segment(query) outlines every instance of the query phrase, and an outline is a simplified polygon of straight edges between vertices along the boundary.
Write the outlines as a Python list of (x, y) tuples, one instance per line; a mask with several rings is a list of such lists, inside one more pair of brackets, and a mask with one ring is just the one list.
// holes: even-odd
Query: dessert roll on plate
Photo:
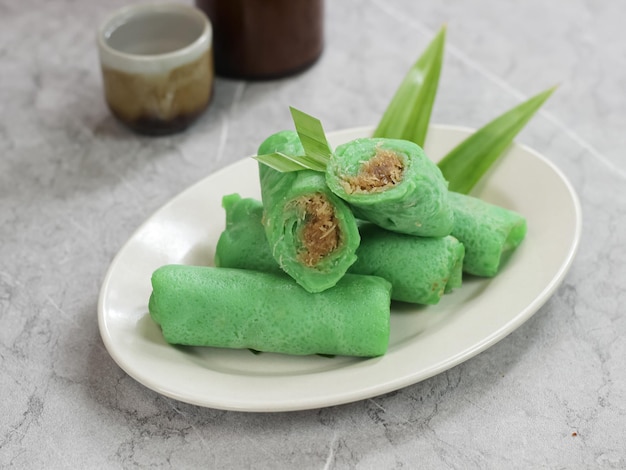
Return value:
[[(327, 187), (323, 173), (311, 170), (306, 170), (282, 173), (260, 163), (259, 171), (262, 200), (264, 209), (263, 224), (272, 255), (280, 267), (309, 292), (320, 292), (334, 286), (356, 259), (355, 253), (360, 241), (356, 220), (349, 206)], [(305, 155), (296, 131), (282, 131), (267, 138), (259, 148), (258, 155), (280, 152), (294, 156)]]
[(496, 275), (503, 264), (519, 246), (525, 237), (527, 230), (527, 223), (525, 218), (517, 212), (489, 203), (474, 197), (450, 191), (449, 195), (454, 213), (454, 225), (451, 233), (465, 246), (465, 254), (463, 269), (466, 273), (484, 277), (492, 277)]
[(171, 344), (233, 348), (248, 348), (260, 351), (299, 355), (318, 354), (361, 356), (378, 356), (384, 354), (388, 347), (390, 323), (390, 284), (382, 278), (371, 276), (346, 275), (333, 287), (321, 293), (313, 294), (303, 289), (284, 273), (275, 274), (236, 269), (180, 265), (167, 265), (155, 270), (151, 280), (153, 289), (149, 302), (149, 311), (152, 318), (161, 328), (165, 340)]
[(338, 146), (329, 161), (326, 173), (326, 180), (329, 187), (335, 194), (351, 205), (357, 217), (371, 222), (383, 228), (396, 232), (426, 237), (442, 237), (450, 234), (453, 222), (453, 215), (448, 199), (447, 183), (438, 167), (425, 154), (421, 147), (414, 143), (405, 140), (376, 138), (360, 138)]
[(214, 262), (217, 267), (237, 268), (258, 271), (279, 273), (283, 272), (273, 256), (265, 234), (265, 229), (263, 223), (263, 206), (261, 201), (251, 198), (243, 198), (238, 194), (232, 194), (222, 197), (222, 205), (226, 214), (226, 221), (225, 228), (220, 235), (215, 249)]
[(437, 304), (445, 294), (462, 285), (462, 269), (465, 250), (463, 245), (453, 236), (439, 237), (419, 237), (388, 231), (368, 222), (360, 226), (361, 243), (357, 252), (357, 262), (350, 267), (350, 272), (366, 275), (374, 275), (382, 277), (390, 281), (392, 285), (392, 299), (410, 303), (423, 304)]

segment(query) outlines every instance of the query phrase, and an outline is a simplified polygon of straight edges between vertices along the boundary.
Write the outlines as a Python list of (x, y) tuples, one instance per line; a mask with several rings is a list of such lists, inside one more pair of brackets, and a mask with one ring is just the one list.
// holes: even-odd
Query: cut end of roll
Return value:
[(380, 192), (386, 190), (402, 181), (404, 172), (404, 162), (394, 151), (378, 147), (374, 156), (362, 164), (357, 175), (345, 178), (342, 182), (342, 185), (347, 194)]
[(336, 217), (334, 208), (325, 195), (320, 193), (316, 193), (312, 195), (302, 196), (294, 201), (303, 214), (304, 223), (300, 231), (301, 246), (298, 253), (298, 260), (309, 267), (315, 267), (320, 261), (338, 248), (341, 242), (341, 230)]

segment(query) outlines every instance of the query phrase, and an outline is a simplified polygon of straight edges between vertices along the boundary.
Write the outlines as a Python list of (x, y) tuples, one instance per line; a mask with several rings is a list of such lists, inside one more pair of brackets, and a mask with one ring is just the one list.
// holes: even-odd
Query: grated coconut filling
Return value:
[(344, 178), (341, 183), (347, 194), (362, 193), (381, 192), (394, 186), (403, 179), (404, 165), (400, 157), (392, 150), (383, 149), (377, 148), (375, 156), (362, 164), (358, 174), (354, 176)]
[(320, 193), (300, 197), (295, 202), (304, 214), (304, 225), (301, 230), (300, 234), (302, 245), (298, 253), (298, 259), (307, 266), (313, 267), (325, 257), (331, 253), (339, 246), (341, 235), (335, 215), (334, 207), (330, 204), (326, 196)]

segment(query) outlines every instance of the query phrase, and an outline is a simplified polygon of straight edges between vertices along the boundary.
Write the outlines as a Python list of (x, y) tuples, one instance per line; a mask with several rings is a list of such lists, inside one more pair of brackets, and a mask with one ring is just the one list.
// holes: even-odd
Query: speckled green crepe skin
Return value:
[[(351, 205), (357, 217), (374, 223), (383, 228), (396, 232), (426, 237), (442, 237), (450, 234), (453, 222), (453, 213), (448, 201), (447, 183), (438, 167), (424, 153), (418, 145), (408, 141), (394, 139), (370, 138), (361, 138), (339, 146), (331, 158), (326, 173), (326, 181), (332, 191)], [(404, 160), (404, 179), (393, 187), (380, 192), (347, 194), (341, 182), (344, 178), (357, 176), (362, 162), (370, 160), (375, 154), (377, 148), (392, 150)]]
[[(349, 206), (328, 189), (323, 173), (307, 170), (285, 173), (280, 172), (259, 163), (260, 182), (263, 204), (265, 209), (264, 220), (265, 232), (273, 257), (283, 270), (291, 276), (309, 292), (320, 292), (334, 286), (356, 259), (355, 253), (360, 241), (356, 220)], [(298, 260), (298, 250), (301, 245), (299, 234), (303, 226), (304, 214), (291, 202), (300, 197), (316, 193), (323, 193), (335, 209), (335, 214), (342, 236), (340, 246), (313, 267), (308, 267)], [(305, 154), (296, 131), (282, 131), (267, 138), (259, 147), (258, 154), (266, 154), (278, 151), (295, 156)]]
[[(391, 299), (422, 304), (433, 304), (438, 302), (442, 293), (461, 286), (462, 278), (463, 245), (451, 237), (437, 238), (425, 238), (393, 233), (379, 228), (366, 222), (361, 228), (361, 244), (357, 252), (358, 260), (348, 271), (355, 274), (375, 274), (388, 280), (393, 285)], [(224, 204), (227, 215), (227, 226), (217, 245), (216, 254), (220, 266), (244, 269), (253, 269), (266, 272), (280, 272), (278, 265), (272, 257), (262, 227), (262, 205), (259, 201), (249, 198), (239, 199), (230, 204)]]
[(263, 207), (262, 202), (251, 198), (242, 199), (239, 194), (232, 194), (223, 197), (222, 204), (226, 213), (226, 227), (219, 237), (216, 247), (214, 261), (217, 267), (232, 267), (267, 272), (281, 273), (282, 271), (272, 255), (265, 233), (265, 229), (262, 223)]
[(509, 257), (525, 238), (527, 227), (525, 217), (515, 212), (486, 202), (477, 198), (453, 192), (450, 192), (450, 199), (454, 212), (455, 220), (452, 235), (465, 245), (464, 272), (483, 277), (492, 277), (496, 275), (504, 261)]
[(235, 269), (177, 265), (166, 265), (155, 271), (152, 277), (153, 290), (149, 303), (150, 316), (161, 327), (165, 340), (172, 344), (234, 348), (249, 348), (260, 351), (298, 355), (319, 354), (361, 356), (369, 357), (383, 355), (388, 348), (390, 309), (390, 284), (384, 279), (372, 276), (345, 275), (335, 287), (322, 293), (312, 294), (305, 291), (288, 276)]
[(400, 301), (423, 304), (437, 304), (445, 293), (461, 285), (464, 247), (457, 239), (451, 236), (436, 238), (419, 237), (387, 231), (371, 223), (360, 227), (362, 240), (357, 253), (358, 260), (349, 270), (356, 273), (383, 277), (392, 283), (392, 298)]

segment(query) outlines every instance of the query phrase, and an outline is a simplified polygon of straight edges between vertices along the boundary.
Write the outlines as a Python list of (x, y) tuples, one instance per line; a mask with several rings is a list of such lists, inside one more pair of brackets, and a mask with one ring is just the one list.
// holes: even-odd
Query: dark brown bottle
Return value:
[(312, 65), (319, 57), (323, 48), (323, 25), (324, 7), (323, 0), (196, 0), (196, 5), (206, 13), (213, 25), (213, 36), (214, 56), (216, 73), (224, 77), (248, 79), (269, 79), (283, 77), (297, 73)]

